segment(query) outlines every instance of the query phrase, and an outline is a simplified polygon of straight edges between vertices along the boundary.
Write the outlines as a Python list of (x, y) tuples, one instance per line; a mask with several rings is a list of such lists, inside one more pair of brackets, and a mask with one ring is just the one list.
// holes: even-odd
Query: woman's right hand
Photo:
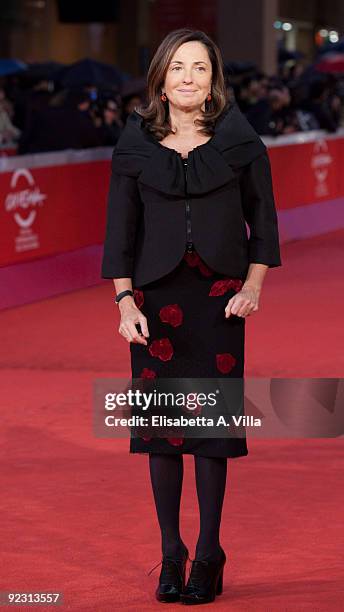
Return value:
[[(125, 296), (118, 304), (121, 316), (121, 319), (119, 327), (119, 333), (129, 342), (138, 343), (147, 345), (146, 337), (149, 337), (149, 333), (148, 329), (147, 320), (143, 313), (138, 309), (132, 296)], [(136, 327), (136, 324), (140, 324), (142, 334), (139, 333)]]

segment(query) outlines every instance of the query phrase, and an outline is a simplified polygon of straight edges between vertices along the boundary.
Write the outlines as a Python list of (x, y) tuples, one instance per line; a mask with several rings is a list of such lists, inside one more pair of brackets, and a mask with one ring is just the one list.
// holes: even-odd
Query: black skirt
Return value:
[[(134, 287), (134, 299), (141, 312), (146, 316), (150, 335), (147, 346), (130, 342), (132, 379), (152, 380), (162, 378), (182, 379), (186, 378), (211, 379), (231, 378), (244, 379), (244, 358), (245, 318), (232, 315), (228, 318), (225, 317), (225, 308), (229, 299), (241, 288), (243, 280), (230, 278), (214, 271), (208, 267), (194, 249), (191, 253), (185, 252), (184, 257), (178, 266), (166, 276), (142, 287)], [(241, 428), (240, 437), (185, 437), (176, 435), (160, 437), (146, 435), (140, 430), (131, 429), (130, 453), (151, 453), (188, 454), (218, 457), (240, 457), (248, 454), (246, 436)]]

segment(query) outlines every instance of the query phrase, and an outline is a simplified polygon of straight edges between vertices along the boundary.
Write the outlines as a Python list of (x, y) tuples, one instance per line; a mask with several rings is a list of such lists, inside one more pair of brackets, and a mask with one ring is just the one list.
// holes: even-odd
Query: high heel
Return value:
[(222, 594), (223, 590), (223, 567), (219, 575), (216, 588), (216, 595), (218, 595)]
[(226, 561), (226, 555), (221, 547), (221, 555), (220, 559), (216, 561), (206, 560), (193, 560), (189, 577), (187, 584), (180, 597), (180, 601), (185, 604), (199, 604), (213, 602), (216, 596), (221, 594), (223, 590), (223, 572)]
[[(189, 557), (188, 549), (185, 549), (185, 552), (182, 558), (178, 559), (166, 556), (164, 556), (161, 562), (162, 566), (158, 585), (155, 592), (156, 599), (161, 602), (165, 602), (170, 603), (179, 601), (181, 594), (185, 587), (186, 564)], [(157, 566), (156, 566), (148, 573), (150, 574)]]

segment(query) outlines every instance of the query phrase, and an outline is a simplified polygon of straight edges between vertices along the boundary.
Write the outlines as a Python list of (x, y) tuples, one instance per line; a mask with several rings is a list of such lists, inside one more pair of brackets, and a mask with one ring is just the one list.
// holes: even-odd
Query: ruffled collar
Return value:
[(223, 186), (235, 178), (235, 170), (248, 164), (265, 151), (266, 147), (259, 136), (239, 109), (238, 104), (234, 103), (221, 114), (216, 123), (213, 136), (205, 143), (196, 147), (189, 152), (188, 158), (187, 185), (185, 181), (185, 176), (182, 157), (179, 152), (163, 145), (145, 128), (143, 117), (135, 111), (129, 115), (125, 126), (114, 150), (112, 163), (114, 171), (120, 174), (137, 177), (139, 183), (167, 194), (185, 197), (185, 193), (193, 195), (205, 194)]

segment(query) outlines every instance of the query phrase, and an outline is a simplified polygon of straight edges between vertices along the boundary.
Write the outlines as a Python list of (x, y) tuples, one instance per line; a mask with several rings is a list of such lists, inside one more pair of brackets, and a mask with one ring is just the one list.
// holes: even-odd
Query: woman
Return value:
[[(181, 380), (193, 378), (243, 379), (245, 318), (257, 310), (264, 277), (268, 267), (281, 266), (276, 214), (269, 161), (264, 144), (234, 103), (227, 99), (221, 55), (218, 48), (204, 32), (182, 29), (170, 33), (159, 46), (148, 71), (148, 105), (130, 114), (113, 155), (102, 277), (113, 279), (121, 318), (119, 331), (130, 344), (132, 375), (135, 379), (157, 380), (175, 378)], [(162, 566), (156, 596), (159, 601), (178, 601), (193, 604), (211, 602), (222, 590), (222, 578), (226, 556), (219, 542), (220, 521), (226, 483), (227, 459), (247, 455), (246, 437), (221, 437), (145, 436), (140, 434), (130, 440), (131, 453), (148, 453), (151, 479), (162, 541)], [(183, 453), (193, 454), (200, 515), (200, 532), (189, 578), (185, 586), (185, 568), (189, 553), (179, 533), (179, 513), (183, 474)], [(248, 239), (245, 220), (251, 231)]]

